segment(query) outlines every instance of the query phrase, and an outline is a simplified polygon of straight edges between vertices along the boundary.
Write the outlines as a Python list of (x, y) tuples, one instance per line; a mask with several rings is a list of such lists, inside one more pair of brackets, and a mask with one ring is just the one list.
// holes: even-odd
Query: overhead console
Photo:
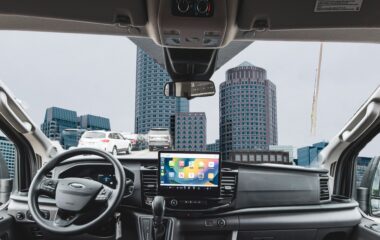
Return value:
[(148, 31), (152, 38), (161, 46), (173, 48), (220, 48), (232, 41), (237, 31), (236, 22), (236, 17), (238, 6), (238, 1), (216, 0), (161, 0), (159, 1), (147, 1), (149, 24)]

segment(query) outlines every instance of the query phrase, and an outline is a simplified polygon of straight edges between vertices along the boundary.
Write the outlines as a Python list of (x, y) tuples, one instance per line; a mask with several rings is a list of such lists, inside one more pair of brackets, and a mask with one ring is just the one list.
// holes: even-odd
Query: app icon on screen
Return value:
[(214, 178), (214, 174), (212, 173), (208, 173), (208, 179), (211, 180)]
[(204, 179), (204, 174), (205, 173), (202, 172), (198, 173), (198, 179)]
[(210, 168), (214, 168), (215, 163), (213, 161), (209, 161), (211, 162), (208, 162), (208, 167)]
[(199, 169), (200, 168), (204, 168), (204, 162), (202, 161), (201, 160), (198, 164)]
[(184, 172), (179, 172), (178, 177), (180, 178), (184, 178)]
[(194, 173), (192, 172), (191, 171), (188, 175), (189, 178), (192, 179), (194, 178)]
[(174, 167), (174, 161), (169, 161), (169, 167)]
[(190, 161), (189, 163), (189, 167), (192, 168), (194, 167), (194, 161)]
[(179, 161), (179, 167), (184, 167), (184, 161)]
[(174, 178), (174, 172), (169, 172), (169, 178)]

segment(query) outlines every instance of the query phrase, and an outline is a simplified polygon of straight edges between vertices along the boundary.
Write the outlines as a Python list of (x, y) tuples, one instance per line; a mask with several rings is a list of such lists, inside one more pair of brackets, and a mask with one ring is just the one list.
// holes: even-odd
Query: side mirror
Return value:
[(370, 209), (371, 215), (376, 217), (380, 217), (380, 161), (377, 161), (377, 166), (374, 175), (371, 188), (370, 189)]
[(164, 91), (165, 96), (183, 97), (189, 99), (195, 98), (196, 97), (200, 97), (213, 96), (215, 93), (215, 86), (213, 82), (211, 81), (186, 81), (184, 82), (169, 82), (165, 84)]
[(361, 184), (361, 188), (367, 188), (368, 190), (366, 196), (367, 194), (367, 203), (368, 209), (366, 209), (368, 213), (369, 214), (374, 217), (379, 217), (380, 219), (380, 157), (376, 157), (371, 160), (365, 173)]

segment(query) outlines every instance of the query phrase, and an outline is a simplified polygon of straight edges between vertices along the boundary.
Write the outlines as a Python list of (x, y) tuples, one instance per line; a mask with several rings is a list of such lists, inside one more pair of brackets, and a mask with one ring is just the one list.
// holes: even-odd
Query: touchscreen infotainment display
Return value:
[(214, 196), (219, 194), (220, 186), (220, 153), (212, 153), (168, 152), (159, 152), (159, 159), (160, 163), (159, 170), (160, 171), (159, 178), (159, 190), (161, 194), (166, 195), (190, 194), (199, 193), (202, 195), (196, 197), (209, 196)]

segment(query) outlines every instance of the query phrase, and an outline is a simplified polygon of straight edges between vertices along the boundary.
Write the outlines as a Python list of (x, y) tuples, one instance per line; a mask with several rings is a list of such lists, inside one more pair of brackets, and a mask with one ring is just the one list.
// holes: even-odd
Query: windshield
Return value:
[[(215, 96), (191, 99), (166, 97), (163, 90), (165, 83), (171, 80), (161, 60), (152, 58), (144, 49), (139, 48), (126, 37), (74, 34), (3, 31), (0, 35), (0, 77), (22, 102), (29, 114), (48, 138), (59, 143), (65, 149), (78, 147), (81, 131), (62, 134), (63, 130), (68, 129), (116, 131), (122, 133), (128, 133), (127, 138), (136, 138), (133, 142), (117, 136), (110, 136), (111, 141), (129, 141), (131, 154), (119, 153), (125, 157), (142, 156), (157, 156), (150, 153), (164, 149), (172, 149), (182, 151), (221, 152), (223, 161), (229, 161), (260, 164), (265, 163), (296, 165), (303, 167), (320, 167), (317, 156), (327, 145), (329, 140), (334, 137), (379, 84), (378, 64), (380, 60), (380, 46), (375, 44), (302, 42), (264, 42), (256, 41), (215, 71), (211, 78), (215, 84), (216, 92)], [(105, 138), (105, 132), (84, 132), (83, 138)], [(107, 141), (99, 141), (96, 147), (112, 152)], [(361, 153), (364, 157), (376, 154), (376, 146)], [(149, 141), (150, 134), (163, 134), (169, 137)], [(9, 59), (21, 59), (16, 62)]]
[(83, 138), (88, 138), (92, 139), (99, 138), (105, 138), (106, 136), (106, 134), (105, 133), (97, 132), (86, 132), (83, 134)]

